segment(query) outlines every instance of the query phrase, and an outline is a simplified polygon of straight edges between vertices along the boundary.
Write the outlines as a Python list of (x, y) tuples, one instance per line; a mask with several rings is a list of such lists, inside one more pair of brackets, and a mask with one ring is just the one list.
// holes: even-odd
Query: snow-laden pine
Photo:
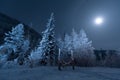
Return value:
[(1, 58), (0, 57), (1, 61), (14, 61), (16, 58), (16, 60), (19, 62), (17, 63), (22, 62), (22, 64), (25, 57), (27, 51), (28, 51), (30, 43), (29, 39), (28, 39), (24, 36), (25, 32), (24, 31), (24, 25), (22, 24), (18, 24), (18, 25), (12, 28), (12, 30), (7, 33), (5, 33), (5, 36), (4, 41), (5, 41), (3, 45), (2, 44), (0, 48)]
[(19, 48), (23, 45), (24, 39), (24, 25), (22, 24), (18, 24), (17, 26), (12, 28), (12, 30), (7, 33), (5, 33), (5, 37), (6, 36), (4, 40), (5, 41), (5, 45), (7, 45), (11, 48), (16, 52), (17, 52)]
[(46, 30), (42, 32), (43, 36), (42, 34), (42, 39), (39, 44), (35, 50), (31, 52), (30, 59), (34, 60), (47, 59), (48, 59), (48, 60), (52, 66), (53, 62), (53, 61), (55, 53), (55, 47), (56, 49), (55, 44), (55, 36), (54, 27), (55, 29), (54, 20), (55, 22), (54, 18), (54, 14), (52, 13), (49, 20), (48, 21), (47, 25), (46, 26)]

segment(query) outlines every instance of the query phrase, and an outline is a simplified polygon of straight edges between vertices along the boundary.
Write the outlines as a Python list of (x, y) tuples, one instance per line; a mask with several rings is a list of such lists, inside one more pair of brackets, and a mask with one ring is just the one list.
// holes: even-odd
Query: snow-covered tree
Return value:
[(48, 59), (50, 63), (51, 66), (53, 63), (53, 61), (55, 53), (56, 44), (55, 43), (55, 38), (54, 27), (55, 29), (54, 20), (54, 14), (52, 13), (49, 20), (48, 21), (46, 28), (47, 29), (43, 32), (41, 33), (43, 34), (42, 39), (39, 44), (36, 50), (31, 53), (31, 58), (36, 59)]
[(64, 48), (64, 42), (60, 36), (57, 40), (57, 44), (58, 48), (60, 48), (63, 52)]
[(7, 52), (4, 52), (4, 53), (7, 57), (6, 56), (7, 60), (12, 60), (17, 59), (19, 63), (20, 60), (21, 62), (21, 58), (23, 60), (27, 51), (28, 51), (30, 42), (28, 39), (25, 39), (24, 32), (25, 34), (24, 29), (24, 25), (23, 24), (19, 24), (13, 28), (12, 29), (12, 30), (7, 33), (5, 33), (5, 38), (4, 39), (5, 43), (2, 45), (4, 50), (5, 48)]
[(79, 35), (73, 28), (71, 35), (65, 34), (65, 36), (63, 40), (59, 40), (59, 47), (60, 47), (62, 52), (70, 52), (71, 49), (73, 52), (74, 59), (75, 58), (79, 60), (76, 61), (82, 61), (80, 59), (83, 59), (87, 61), (90, 61), (91, 58), (91, 61), (94, 57), (93, 51), (94, 49), (92, 46), (92, 41), (89, 41), (85, 32), (82, 28), (79, 33)]
[[(44, 32), (47, 34), (48, 33), (48, 42), (49, 40), (48, 44), (48, 48), (47, 53), (49, 58), (50, 64), (51, 65), (53, 65), (53, 63), (55, 52), (56, 45), (55, 40), (55, 30), (54, 32), (55, 27), (54, 22), (55, 22), (54, 18), (54, 14), (52, 13), (49, 20), (48, 21), (47, 26), (46, 26), (48, 30), (47, 30)], [(49, 32), (46, 33), (46, 31), (47, 31)]]
[(4, 37), (5, 45), (7, 45), (13, 49), (15, 53), (16, 52), (17, 52), (19, 48), (23, 45), (24, 39), (24, 25), (22, 24), (18, 24), (16, 27), (12, 28), (12, 31), (7, 33), (5, 33), (5, 37), (6, 35), (5, 39)]
[(64, 51), (65, 49), (68, 53), (69, 52), (73, 49), (73, 46), (72, 41), (73, 43), (72, 37), (67, 34), (65, 34), (64, 43)]
[(93, 50), (95, 49), (92, 47), (92, 41), (89, 41), (85, 32), (83, 29), (81, 29), (79, 35), (78, 34), (79, 38), (79, 44), (80, 44), (78, 53), (76, 55), (75, 53), (75, 58), (76, 56), (78, 60), (77, 60), (79, 65), (84, 66), (88, 66), (93, 65), (95, 57), (94, 54)]
[(80, 31), (79, 37), (80, 35), (80, 50), (84, 51), (88, 53), (93, 53), (94, 48), (92, 46), (92, 41), (89, 41), (85, 32), (82, 28)]
[(78, 52), (78, 51), (80, 47), (80, 42), (79, 37), (77, 33), (73, 28), (72, 31), (71, 36), (73, 37), (71, 37), (73, 48), (74, 51), (77, 52)]

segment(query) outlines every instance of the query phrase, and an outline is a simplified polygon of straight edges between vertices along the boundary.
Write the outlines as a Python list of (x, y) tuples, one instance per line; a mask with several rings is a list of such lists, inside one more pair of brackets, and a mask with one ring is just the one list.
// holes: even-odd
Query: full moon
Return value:
[(97, 17), (95, 20), (95, 24), (99, 25), (103, 23), (103, 18), (101, 17)]

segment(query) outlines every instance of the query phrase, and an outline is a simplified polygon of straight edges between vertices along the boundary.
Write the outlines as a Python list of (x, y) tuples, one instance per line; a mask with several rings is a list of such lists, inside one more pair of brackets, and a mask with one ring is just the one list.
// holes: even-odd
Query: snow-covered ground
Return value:
[(120, 80), (120, 69), (110, 68), (98, 68), (100, 67), (94, 68), (95, 67), (91, 68), (82, 68), (78, 67), (80, 68), (77, 67), (74, 71), (69, 67), (65, 67), (62, 71), (58, 71), (57, 67), (42, 67), (30, 68), (26, 68), (20, 67), (22, 68), (5, 69), (0, 69), (0, 80)]

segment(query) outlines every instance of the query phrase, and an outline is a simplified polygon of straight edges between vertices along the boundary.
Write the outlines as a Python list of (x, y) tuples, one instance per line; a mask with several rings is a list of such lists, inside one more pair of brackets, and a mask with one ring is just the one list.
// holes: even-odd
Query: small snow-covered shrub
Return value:
[(35, 60), (42, 59), (41, 48), (38, 48), (33, 51), (31, 53), (29, 57), (30, 60)]
[(7, 61), (7, 55), (0, 55), (0, 62), (4, 62)]
[(16, 61), (9, 61), (5, 62), (4, 65), (3, 63), (1, 68), (6, 69), (13, 68), (17, 68), (19, 66)]
[(27, 61), (26, 62), (28, 66), (32, 67), (36, 66), (40, 66), (40, 62), (43, 58), (41, 52), (42, 51), (40, 46), (39, 48), (38, 46), (38, 48), (31, 52), (30, 56), (29, 56)]
[(7, 55), (3, 55), (1, 56), (0, 57), (0, 68), (1, 68), (3, 64), (7, 61)]

